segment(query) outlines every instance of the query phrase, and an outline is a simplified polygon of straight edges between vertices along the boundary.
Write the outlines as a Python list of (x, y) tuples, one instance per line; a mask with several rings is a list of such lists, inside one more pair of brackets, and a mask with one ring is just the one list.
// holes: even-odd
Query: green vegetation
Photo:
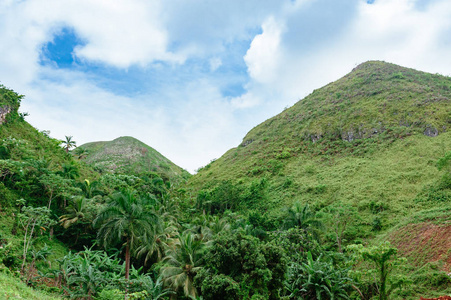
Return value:
[(95, 169), (101, 173), (108, 172), (112, 172), (118, 174), (127, 174), (140, 175), (151, 172), (157, 173), (159, 177), (169, 179), (173, 182), (178, 181), (183, 181), (188, 178), (190, 174), (173, 163), (154, 149), (134, 138), (130, 137), (121, 137), (112, 141), (106, 142), (94, 142), (85, 144), (78, 147), (75, 151), (80, 158)]
[[(375, 285), (377, 288), (379, 295), (379, 300), (385, 300), (389, 299), (389, 295), (397, 288), (398, 288), (403, 284), (405, 280), (398, 280), (390, 284), (389, 288), (389, 276), (392, 272), (395, 266), (399, 265), (403, 260), (396, 260), (397, 249), (390, 246), (388, 242), (383, 243), (383, 244), (367, 248), (366, 248), (361, 245), (353, 245), (349, 246), (349, 249), (360, 254), (362, 259), (375, 265), (375, 268), (367, 268), (373, 271), (364, 274), (372, 280), (373, 278), (377, 278)], [(370, 275), (369, 273), (374, 273)]]
[[(324, 227), (320, 231), (323, 244), (330, 249), (335, 249), (342, 253), (343, 246), (364, 241), (390, 239), (400, 250), (400, 254), (408, 257), (408, 263), (424, 265), (431, 261), (448, 261), (451, 257), (445, 244), (436, 239), (429, 240), (427, 245), (438, 244), (426, 251), (418, 245), (420, 238), (406, 245), (406, 238), (411, 237), (432, 220), (439, 224), (429, 230), (445, 231), (448, 217), (446, 212), (433, 217), (432, 209), (437, 214), (447, 207), (451, 198), (449, 162), (451, 109), (451, 77), (429, 74), (381, 62), (373, 62), (361, 64), (343, 78), (318, 90), (276, 116), (264, 122), (250, 131), (238, 147), (230, 150), (223, 156), (201, 169), (188, 182), (188, 192), (196, 203), (214, 214), (222, 210), (209, 208), (217, 201), (226, 208), (249, 215), (256, 213), (265, 216), (265, 224), (261, 228), (271, 229), (270, 223), (285, 223), (296, 214), (293, 210), (296, 205), (300, 208), (309, 206), (323, 222)], [(417, 225), (411, 225), (413, 216), (423, 216), (432, 215), (430, 219), (424, 219)], [(228, 197), (216, 197), (217, 191), (226, 188), (230, 192)], [(397, 224), (404, 224), (402, 228), (393, 229)], [(450, 270), (446, 263), (442, 270)], [(449, 239), (448, 235), (444, 234), (440, 238)]]
[[(280, 209), (291, 205), (297, 201), (314, 203), (320, 207), (339, 200), (357, 207), (373, 201), (386, 203), (385, 214), (398, 215), (421, 191), (425, 186), (434, 184), (437, 176), (436, 162), (451, 145), (450, 133), (445, 131), (449, 126), (451, 111), (449, 103), (451, 96), (451, 79), (443, 76), (428, 74), (380, 62), (369, 62), (361, 65), (345, 77), (316, 91), (290, 108), (256, 127), (248, 133), (239, 147), (230, 150), (222, 157), (200, 170), (189, 182), (194, 198), (199, 190), (210, 191), (227, 181), (243, 194), (258, 180), (265, 178), (267, 202), (261, 203), (261, 209), (269, 210), (277, 214)], [(403, 73), (403, 79), (393, 79), (393, 74)], [(437, 130), (438, 137), (430, 138), (431, 131)], [(243, 203), (242, 208), (247, 208), (249, 204)]]
[(254, 128), (239, 146), (203, 168), (193, 178), (149, 147), (130, 137), (123, 137), (110, 142), (90, 143), (72, 150), (72, 137), (67, 136), (65, 142), (56, 140), (30, 126), (17, 111), (22, 96), (0, 86), (0, 106), (4, 121), (0, 127), (0, 295), (7, 298), (46, 299), (57, 298), (82, 299), (253, 299), (414, 299), (451, 294), (451, 255), (449, 242), (451, 229), (451, 136), (448, 130), (451, 123), (451, 79), (379, 62), (369, 62), (359, 66), (345, 77), (317, 91), (275, 117)]
[(0, 298), (5, 299), (18, 299), (41, 300), (51, 300), (62, 299), (56, 295), (49, 294), (42, 291), (36, 290), (28, 286), (23, 282), (16, 277), (11, 274), (0, 272)]
[(101, 224), (97, 234), (99, 240), (102, 246), (106, 249), (116, 246), (119, 243), (124, 242), (125, 248), (125, 279), (128, 280), (130, 267), (130, 251), (135, 250), (140, 242), (150, 242), (142, 239), (153, 233), (157, 218), (153, 212), (145, 209), (146, 205), (150, 205), (149, 200), (139, 197), (137, 197), (133, 191), (124, 191), (116, 193), (111, 196), (108, 204), (97, 216), (93, 222), (94, 226)]
[(71, 148), (76, 147), (76, 142), (72, 140), (72, 136), (67, 136), (65, 137), (67, 139), (62, 141), (63, 146), (66, 151), (67, 154)]

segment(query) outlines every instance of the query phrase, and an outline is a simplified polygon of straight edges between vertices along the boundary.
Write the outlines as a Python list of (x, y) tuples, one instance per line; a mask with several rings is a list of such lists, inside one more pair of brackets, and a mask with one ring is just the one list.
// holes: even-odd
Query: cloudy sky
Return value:
[(51, 136), (61, 139), (71, 134), (78, 145), (91, 141), (111, 140), (120, 136), (132, 136), (150, 145), (177, 164), (191, 172), (239, 144), (246, 133), (255, 126), (306, 96), (313, 90), (341, 77), (366, 60), (382, 60), (434, 73), (451, 75), (451, 1), (447, 0), (215, 0), (0, 0), (0, 83), (26, 96), (20, 110), (29, 113), (27, 120), (39, 130), (50, 130)]

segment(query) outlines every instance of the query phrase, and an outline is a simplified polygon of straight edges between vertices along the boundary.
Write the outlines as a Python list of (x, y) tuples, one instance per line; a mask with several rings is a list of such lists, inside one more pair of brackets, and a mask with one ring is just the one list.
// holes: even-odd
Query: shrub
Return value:
[(277, 158), (280, 159), (287, 159), (291, 157), (291, 153), (287, 150), (283, 150), (280, 154), (277, 155)]
[(352, 279), (347, 275), (350, 269), (346, 268), (341, 269), (334, 266), (331, 260), (324, 259), (321, 255), (315, 260), (313, 258), (311, 252), (308, 252), (306, 261), (303, 261), (300, 257), (298, 262), (293, 262), (290, 267), (288, 273), (287, 288), (290, 293), (289, 298), (292, 299), (349, 299), (348, 292), (352, 290)]
[(385, 203), (381, 201), (377, 201), (372, 200), (369, 204), (369, 208), (372, 213), (375, 214), (382, 212), (388, 209), (388, 204)]

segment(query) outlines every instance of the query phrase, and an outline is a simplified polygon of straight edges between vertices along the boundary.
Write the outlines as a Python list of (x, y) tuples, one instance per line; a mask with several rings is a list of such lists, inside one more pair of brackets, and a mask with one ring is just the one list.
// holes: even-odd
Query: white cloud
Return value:
[(222, 67), (222, 60), (218, 57), (214, 57), (216, 58), (211, 58), (209, 61), (210, 67), (210, 71), (212, 71), (212, 72), (217, 70), (221, 65)]
[(194, 80), (177, 87), (177, 89), (169, 89), (158, 95), (144, 95), (133, 98), (116, 95), (97, 87), (85, 79), (83, 74), (71, 72), (46, 69), (51, 75), (60, 79), (60, 83), (40, 79), (36, 84), (24, 91), (27, 96), (20, 110), (30, 112), (29, 122), (41, 130), (50, 130), (53, 138), (64, 139), (65, 135), (72, 135), (79, 145), (88, 142), (102, 140), (111, 140), (121, 136), (132, 136), (148, 144), (177, 164), (192, 172), (199, 167), (208, 163), (213, 158), (218, 158), (232, 146), (238, 144), (245, 133), (249, 122), (240, 122), (236, 119), (232, 105), (222, 97), (220, 91), (207, 80)]
[(24, 14), (22, 5), (15, 2), (3, 3), (6, 7), (2, 7), (0, 11), (0, 80), (7, 85), (19, 89), (34, 78), (39, 67), (38, 62), (39, 58), (38, 45), (47, 38), (45, 28), (41, 28), (39, 25), (29, 21)]
[(354, 22), (347, 41), (354, 45), (364, 54), (370, 54), (374, 57), (422, 70), (433, 72), (450, 72), (451, 67), (449, 55), (451, 44), (449, 38), (447, 44), (441, 42), (451, 35), (451, 3), (447, 1), (437, 1), (420, 10), (416, 5), (416, 1), (408, 0), (391, 1), (385, 0), (380, 0), (371, 5), (361, 3), (359, 9), (359, 17)]
[[(74, 52), (78, 57), (92, 61), (96, 61), (123, 68), (136, 64), (143, 66), (157, 60), (181, 63), (185, 57), (167, 51), (168, 41), (167, 33), (160, 21), (161, 8), (158, 1), (129, 1), (125, 0), (105, 1), (77, 0), (72, 2), (66, 11), (61, 10), (61, 18), (67, 22), (69, 26), (74, 27), (78, 34), (86, 41), (86, 45), (78, 47)], [(65, 18), (69, 14), (71, 18)], [(69, 9), (73, 12), (68, 14)]]
[[(353, 12), (349, 12), (345, 5), (339, 10), (340, 4), (335, 3), (333, 8), (329, 8), (325, 5), (320, 9), (314, 7), (326, 1), (309, 2), (303, 1), (284, 10), (284, 14), (278, 16), (277, 22), (272, 19), (262, 24), (262, 34), (256, 35), (244, 59), (248, 67), (248, 71), (252, 81), (247, 85), (248, 89), (247, 93), (236, 99), (237, 103), (247, 103), (243, 99), (258, 97), (260, 103), (266, 103), (268, 107), (279, 108), (302, 98), (313, 90), (342, 77), (356, 65), (368, 60), (383, 60), (434, 73), (451, 74), (451, 2), (443, 0), (434, 2), (420, 8), (414, 0), (376, 0), (373, 5), (359, 0)], [(342, 16), (346, 21), (329, 20), (332, 24), (326, 22), (332, 16), (336, 17), (343, 13), (349, 13)], [(304, 19), (309, 17), (315, 22), (309, 23)], [(324, 29), (317, 27), (324, 21)]]
[(276, 21), (274, 17), (270, 17), (263, 23), (262, 28), (263, 32), (255, 37), (252, 42), (249, 49), (244, 57), (244, 60), (248, 67), (248, 71), (252, 79), (262, 83), (270, 83), (275, 80), (275, 76), (277, 76), (279, 65), (280, 67), (280, 59), (282, 55), (280, 45), (280, 40), (284, 25)]
[(248, 0), (244, 1), (240, 0), (214, 0), (210, 1), (198, 0), (187, 1), (185, 0), (174, 0), (170, 1), (162, 1), (162, 16), (171, 40), (176, 42), (175, 47), (182, 53), (192, 56), (204, 56), (213, 53), (218, 53), (225, 51), (226, 45), (237, 41), (248, 40), (252, 38), (252, 34), (270, 14), (276, 13), (287, 3), (291, 3), (291, 0)]
[(232, 106), (238, 109), (242, 109), (255, 107), (261, 103), (261, 98), (253, 94), (253, 92), (247, 92), (247, 93), (237, 97), (232, 98), (231, 101)]
[(103, 0), (35, 0), (31, 1), (11, 2), (5, 4), (0, 15), (0, 37), (2, 41), (0, 50), (3, 54), (0, 60), (3, 70), (14, 70), (17, 75), (24, 82), (32, 80), (38, 68), (39, 50), (45, 43), (51, 41), (55, 35), (64, 27), (72, 28), (75, 32), (85, 43), (74, 50), (74, 54), (81, 60), (102, 63), (121, 68), (127, 68), (133, 65), (145, 66), (155, 61), (164, 61), (178, 63), (182, 63), (186, 57), (167, 51), (169, 41), (166, 32), (161, 23), (159, 16), (161, 12), (159, 1), (133, 0), (135, 1), (117, 0), (112, 2)]
[[(248, 130), (318, 88), (346, 74), (357, 64), (370, 59), (383, 60), (435, 73), (451, 74), (451, 3), (446, 0), (437, 0), (418, 7), (418, 2), (411, 0), (377, 0), (371, 5), (362, 0), (352, 1), (315, 0), (188, 1), (134, 0), (46, 0), (18, 1), (0, 0), (0, 81), (26, 95), (22, 110), (30, 112), (29, 120), (41, 130), (49, 129), (57, 139), (71, 134), (79, 144), (90, 141), (113, 139), (121, 135), (131, 135), (147, 143), (178, 164), (192, 171), (238, 144)], [(132, 66), (143, 66), (139, 83), (156, 82), (156, 88), (138, 90), (135, 97), (118, 95), (98, 86), (91, 75), (39, 64), (41, 47), (65, 27), (71, 27), (85, 43), (73, 51), (80, 62), (93, 62), (126, 69)], [(231, 98), (221, 95), (221, 87), (228, 86), (218, 74), (225, 71), (241, 79), (243, 69), (235, 70), (239, 59), (246, 64), (248, 77), (239, 82), (234, 79), (232, 85), (244, 85), (245, 91), (241, 96)], [(247, 54), (231, 63), (227, 59), (236, 42), (245, 45), (249, 42)]]

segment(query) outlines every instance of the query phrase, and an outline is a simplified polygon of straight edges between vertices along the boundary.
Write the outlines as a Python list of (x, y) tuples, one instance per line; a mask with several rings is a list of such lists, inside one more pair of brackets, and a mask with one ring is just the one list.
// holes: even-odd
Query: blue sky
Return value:
[(323, 0), (230, 0), (226, 1), (212, 0), (114, 0), (0, 0), (0, 83), (25, 95), (21, 110), (31, 113), (27, 120), (40, 130), (50, 130), (51, 136), (61, 139), (66, 135), (72, 135), (79, 145), (90, 141), (109, 140), (126, 135), (133, 136), (148, 144), (179, 165), (191, 172), (238, 145), (250, 129), (306, 96), (312, 91), (343, 76), (358, 64), (368, 60), (382, 60), (434, 73), (451, 75), (451, 3), (447, 0), (349, 0), (345, 1)]

